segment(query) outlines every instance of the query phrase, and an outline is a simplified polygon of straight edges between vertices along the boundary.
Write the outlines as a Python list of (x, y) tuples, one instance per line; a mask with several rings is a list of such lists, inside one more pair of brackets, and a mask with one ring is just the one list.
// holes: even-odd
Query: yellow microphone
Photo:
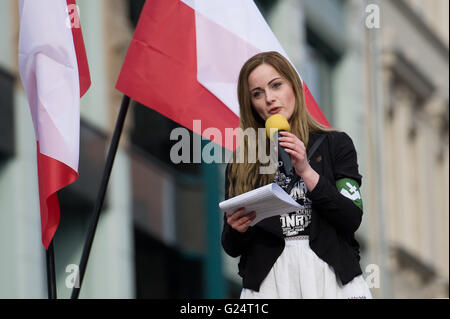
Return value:
[(287, 120), (283, 115), (279, 114), (276, 114), (271, 116), (267, 119), (265, 123), (266, 131), (268, 138), (273, 139), (273, 136), (271, 136), (271, 129), (274, 129), (273, 132), (281, 131), (285, 131), (290, 132), (290, 126)]
[[(271, 116), (266, 120), (265, 124), (267, 136), (272, 140), (274, 135), (272, 134), (277, 133), (278, 138), (281, 137), (279, 131), (285, 131), (290, 132), (290, 126), (288, 121), (282, 114), (276, 114)], [(293, 176), (293, 169), (291, 161), (290, 156), (280, 144), (278, 139), (278, 157), (279, 167), (280, 171), (285, 173), (286, 176)]]

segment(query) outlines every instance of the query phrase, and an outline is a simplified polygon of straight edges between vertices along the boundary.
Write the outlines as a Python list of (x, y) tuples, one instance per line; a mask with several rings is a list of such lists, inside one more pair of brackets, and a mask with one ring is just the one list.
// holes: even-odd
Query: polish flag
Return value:
[[(225, 128), (235, 128), (239, 126), (239, 107), (237, 95), (237, 83), (240, 69), (248, 59), (258, 53), (268, 51), (276, 51), (289, 58), (252, 0), (147, 0), (143, 9), (134, 35), (126, 56), (116, 87), (120, 91), (139, 102), (201, 135), (201, 128), (216, 127), (225, 137)], [(330, 126), (304, 82), (303, 87), (308, 110), (315, 119), (326, 126)], [(193, 120), (201, 120), (202, 126), (193, 126)], [(230, 148), (222, 141), (221, 145)]]
[(57, 191), (74, 182), (78, 177), (79, 145), (80, 115), (80, 97), (84, 95), (90, 86), (90, 77), (86, 54), (80, 26), (78, 12), (75, 0), (55, 0), (49, 1), (19, 0), (20, 25), (19, 46), (19, 67), (21, 79), (29, 102), (37, 143), (37, 163), (41, 219), (42, 241), (43, 245), (47, 249), (58, 227), (60, 212)]

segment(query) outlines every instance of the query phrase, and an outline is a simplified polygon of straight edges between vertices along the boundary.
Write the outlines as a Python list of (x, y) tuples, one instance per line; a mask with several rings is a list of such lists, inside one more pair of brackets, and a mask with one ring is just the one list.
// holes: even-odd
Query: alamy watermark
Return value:
[(79, 277), (79, 266), (75, 264), (70, 264), (66, 266), (65, 272), (70, 274), (66, 276), (65, 282), (65, 286), (70, 289), (76, 288), (80, 288)]
[[(243, 130), (240, 128), (225, 128), (224, 137), (221, 130), (217, 128), (206, 128), (203, 132), (200, 120), (193, 120), (193, 132), (202, 132), (202, 136), (198, 135), (194, 135), (191, 145), (191, 140), (189, 130), (183, 127), (179, 127), (172, 130), (170, 134), (170, 140), (177, 141), (171, 148), (170, 153), (170, 159), (174, 164), (185, 163), (228, 163), (233, 161), (233, 153), (225, 150), (225, 160), (222, 145), (229, 150), (233, 149), (234, 143), (241, 142), (246, 138), (248, 142), (245, 152), (242, 147), (237, 147), (235, 163), (244, 163), (246, 156), (248, 163), (256, 163), (257, 159), (262, 165), (259, 169), (259, 174), (274, 174), (279, 164), (275, 145), (278, 145), (278, 136), (275, 129), (270, 130), (275, 139), (269, 141), (265, 128), (260, 128), (256, 129), (250, 128)], [(202, 149), (201, 145), (202, 140), (211, 140)]]
[(365, 11), (367, 14), (365, 22), (366, 27), (369, 29), (379, 29), (380, 27), (380, 8), (378, 5), (374, 4), (369, 4), (368, 6), (367, 4)]
[(365, 280), (369, 288), (380, 288), (380, 270), (378, 265), (374, 264), (370, 264), (366, 266), (365, 271), (368, 275), (366, 276)]

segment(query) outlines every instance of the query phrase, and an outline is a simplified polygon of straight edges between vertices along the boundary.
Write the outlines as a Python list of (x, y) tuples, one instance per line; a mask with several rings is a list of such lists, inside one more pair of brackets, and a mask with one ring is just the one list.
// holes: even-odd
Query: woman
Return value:
[[(263, 128), (267, 118), (274, 114), (281, 114), (289, 121), (291, 132), (281, 132), (280, 143), (290, 156), (295, 172), (294, 182), (286, 183), (285, 176), (278, 171), (274, 174), (259, 174), (260, 163), (231, 163), (226, 167), (225, 190), (226, 198), (230, 198), (264, 185), (275, 182), (284, 188), (302, 207), (300, 211), (264, 219), (252, 227), (248, 227), (255, 217), (254, 212), (244, 215), (245, 208), (225, 213), (222, 240), (223, 249), (232, 257), (240, 256), (239, 274), (243, 279), (241, 298), (371, 298), (370, 291), (363, 277), (360, 265), (359, 246), (354, 235), (362, 220), (362, 204), (359, 188), (362, 178), (358, 171), (357, 157), (353, 142), (347, 134), (328, 129), (314, 120), (306, 110), (301, 80), (289, 61), (277, 52), (265, 52), (252, 57), (241, 69), (238, 86), (238, 95), (240, 106), (240, 125), (243, 130), (250, 128)], [(307, 155), (311, 147), (322, 135), (326, 135), (309, 161)], [(244, 154), (248, 155), (249, 145), (258, 146), (254, 142), (246, 140), (241, 143)]]

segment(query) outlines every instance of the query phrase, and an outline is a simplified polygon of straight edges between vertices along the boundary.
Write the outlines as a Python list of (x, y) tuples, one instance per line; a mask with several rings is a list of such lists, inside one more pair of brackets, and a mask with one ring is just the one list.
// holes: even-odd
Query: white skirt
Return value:
[(241, 293), (240, 299), (340, 299), (372, 299), (372, 295), (368, 286), (362, 275), (356, 277), (346, 285), (342, 285), (335, 275), (334, 269), (316, 255), (309, 246), (309, 241), (306, 236), (306, 239), (295, 239), (285, 240), (286, 244), (283, 251), (262, 283), (259, 292), (244, 288)]

